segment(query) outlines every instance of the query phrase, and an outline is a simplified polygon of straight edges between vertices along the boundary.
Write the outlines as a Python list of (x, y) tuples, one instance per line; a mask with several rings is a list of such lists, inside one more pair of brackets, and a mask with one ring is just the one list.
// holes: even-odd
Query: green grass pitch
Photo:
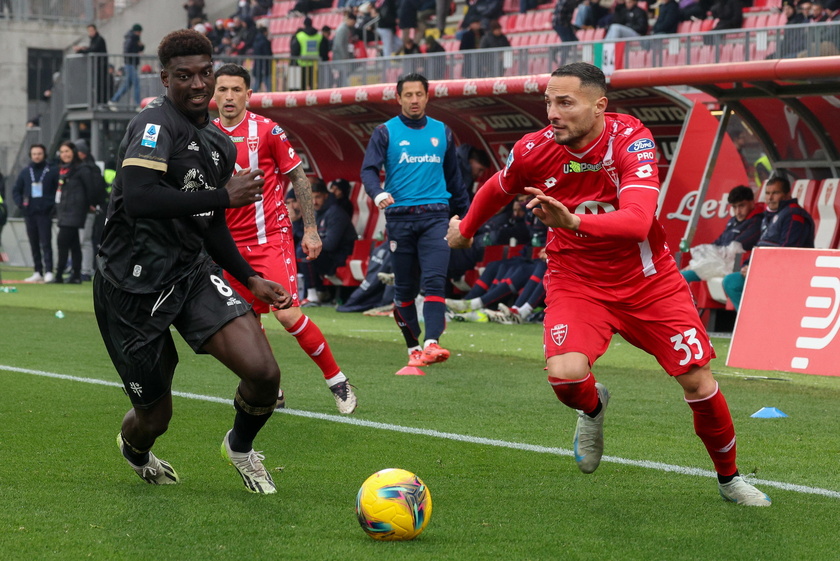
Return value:
[[(840, 556), (837, 522), (840, 509), (840, 378), (729, 369), (720, 357), (712, 363), (736, 421), (741, 473), (753, 473), (774, 502), (771, 508), (743, 508), (723, 501), (718, 495), (709, 460), (692, 427), (691, 415), (678, 387), (649, 356), (617, 338), (593, 371), (613, 394), (605, 424), (607, 457), (594, 475), (580, 474), (570, 454), (575, 415), (556, 401), (543, 372), (540, 325), (450, 324), (441, 342), (454, 353), (448, 362), (426, 368), (426, 377), (393, 375), (407, 361), (403, 342), (392, 319), (339, 313), (327, 308), (306, 309), (326, 335), (340, 364), (356, 388), (360, 405), (353, 417), (339, 417), (319, 371), (275, 320), (266, 318), (266, 329), (282, 371), (289, 411), (275, 415), (255, 441), (279, 487), (276, 496), (248, 494), (234, 469), (221, 459), (218, 446), (232, 422), (235, 376), (210, 357), (194, 355), (176, 335), (181, 359), (175, 378), (174, 417), (167, 434), (158, 441), (154, 452), (171, 462), (183, 480), (178, 486), (154, 487), (141, 482), (120, 456), (114, 441), (128, 403), (104, 349), (92, 311), (90, 283), (63, 286), (17, 284), (17, 293), (0, 293), (0, 547), (2, 559), (83, 559), (484, 560), (830, 560)], [(377, 542), (364, 535), (353, 514), (356, 491), (370, 474), (388, 466), (417, 472), (430, 489), (435, 507), (427, 530), (413, 542)], [(756, 420), (749, 416), (763, 406), (779, 407), (789, 418)], [(29, 270), (0, 268), (5, 282), (27, 276)], [(714, 340), (719, 356), (726, 357), (728, 339)]]

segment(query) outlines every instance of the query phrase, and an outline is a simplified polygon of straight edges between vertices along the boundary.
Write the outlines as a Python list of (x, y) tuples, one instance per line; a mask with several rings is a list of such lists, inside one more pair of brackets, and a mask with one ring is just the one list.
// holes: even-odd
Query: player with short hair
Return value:
[(451, 247), (468, 247), (478, 227), (521, 192), (536, 196), (528, 205), (549, 228), (547, 242), (548, 270), (544, 280), (547, 292), (544, 326), (544, 345), (549, 382), (561, 402), (579, 412), (574, 441), (575, 460), (583, 473), (594, 473), (603, 455), (603, 422), (610, 395), (606, 387), (596, 381), (590, 369), (607, 348), (614, 332), (656, 357), (657, 361), (682, 387), (686, 401), (694, 413), (694, 428), (710, 455), (718, 475), (719, 490), (724, 499), (744, 505), (769, 506), (771, 499), (741, 478), (736, 465), (735, 432), (728, 406), (708, 365), (715, 352), (696, 311), (690, 292), (665, 242), (665, 230), (655, 218), (659, 189), (655, 144), (649, 131), (638, 119), (625, 114), (607, 113), (606, 81), (602, 71), (589, 63), (574, 63), (558, 68), (551, 76), (544, 95), (550, 125), (517, 141), (504, 168), (482, 186), (463, 220), (453, 216), (447, 236)]
[(158, 97), (130, 122), (118, 152), (118, 165), (94, 282), (94, 307), (102, 338), (134, 407), (125, 416), (117, 440), (122, 454), (140, 477), (151, 484), (176, 484), (180, 479), (171, 465), (150, 452), (157, 438), (166, 432), (172, 413), (171, 381), (179, 358), (169, 328), (174, 326), (195, 352), (211, 354), (241, 378), (234, 398), (234, 426), (223, 438), (221, 454), (235, 466), (249, 492), (275, 494), (276, 486), (262, 463), (264, 456), (253, 449), (253, 440), (275, 410), (281, 373), (252, 309), (223, 279), (219, 266), (230, 272), (259, 299), (281, 309), (289, 306), (293, 299), (281, 285), (259, 277), (238, 252), (224, 220), (224, 209), (249, 205), (261, 199), (263, 182), (260, 170), (243, 170), (232, 177), (237, 154), (230, 140), (212, 125), (207, 109), (215, 88), (211, 44), (207, 38), (193, 30), (178, 30), (165, 36), (157, 49), (165, 95)]
[[(232, 140), (237, 152), (237, 167), (263, 171), (263, 197), (252, 204), (226, 210), (226, 218), (238, 250), (257, 272), (280, 282), (293, 298), (289, 308), (273, 310), (274, 315), (322, 371), (325, 380), (334, 397), (340, 414), (350, 414), (356, 409), (357, 399), (345, 375), (338, 366), (327, 341), (315, 322), (301, 312), (297, 291), (297, 269), (292, 224), (283, 197), (282, 173), (290, 180), (301, 210), (304, 228), (301, 247), (308, 260), (315, 260), (323, 249), (316, 223), (311, 185), (303, 170), (302, 164), (283, 129), (273, 121), (246, 110), (246, 105), (252, 94), (250, 75), (246, 69), (236, 64), (226, 64), (216, 71), (215, 98), (220, 116), (212, 122)], [(253, 307), (257, 314), (269, 313), (269, 306), (259, 300), (227, 271), (224, 276), (231, 284)]]
[[(361, 177), (367, 194), (385, 214), (395, 277), (395, 302), (394, 317), (408, 346), (409, 368), (444, 362), (451, 353), (438, 344), (445, 327), (445, 286), (450, 253), (444, 238), (450, 213), (463, 214), (469, 206), (469, 201), (461, 176), (451, 130), (443, 123), (426, 116), (425, 109), (428, 102), (428, 79), (417, 73), (402, 76), (395, 86), (402, 113), (378, 126), (371, 136), (362, 166)], [(415, 300), (422, 286), (425, 294), (423, 311), (426, 331), (423, 347), (419, 343), (420, 329)], [(384, 189), (380, 182), (380, 170), (385, 167)]]

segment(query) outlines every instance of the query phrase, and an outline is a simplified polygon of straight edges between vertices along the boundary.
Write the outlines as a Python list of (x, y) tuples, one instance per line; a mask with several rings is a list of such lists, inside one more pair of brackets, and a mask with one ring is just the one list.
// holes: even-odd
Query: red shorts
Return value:
[[(245, 259), (258, 274), (264, 278), (276, 282), (284, 287), (292, 296), (292, 307), (299, 307), (297, 284), (297, 273), (295, 253), (293, 238), (289, 236), (276, 241), (260, 245), (238, 246), (239, 251)], [(224, 270), (224, 277), (241, 296), (250, 303), (257, 314), (267, 314), (270, 310), (268, 304), (258, 299), (243, 285)]]
[(586, 285), (558, 273), (547, 273), (545, 278), (546, 294), (546, 312), (544, 322), (544, 342), (546, 358), (571, 352), (586, 354), (591, 366), (607, 349), (613, 334), (618, 333), (633, 345), (653, 355), (668, 374), (674, 376), (686, 373), (694, 366), (703, 366), (716, 356), (710, 340), (697, 311), (687, 283), (674, 265), (662, 272), (618, 288)]

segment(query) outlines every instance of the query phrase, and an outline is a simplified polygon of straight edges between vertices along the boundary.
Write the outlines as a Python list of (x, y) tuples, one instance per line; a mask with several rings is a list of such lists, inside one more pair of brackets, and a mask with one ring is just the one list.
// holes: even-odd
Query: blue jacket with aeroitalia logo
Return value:
[(394, 197), (394, 206), (414, 206), (425, 204), (448, 203), (451, 195), (447, 190), (443, 170), (443, 162), (447, 147), (446, 129), (443, 122), (427, 117), (425, 126), (417, 129), (406, 126), (398, 116), (391, 119), (384, 124), (390, 136), (384, 166), (386, 175), (384, 189)]

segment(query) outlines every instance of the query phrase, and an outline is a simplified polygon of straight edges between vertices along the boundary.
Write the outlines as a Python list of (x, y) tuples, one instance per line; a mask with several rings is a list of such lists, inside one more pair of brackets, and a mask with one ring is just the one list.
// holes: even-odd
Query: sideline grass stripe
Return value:
[[(294, 409), (282, 409), (277, 412), (295, 416), (341, 423), (350, 425), (431, 437), (476, 444), (507, 448), (524, 451), (565, 456), (574, 456), (572, 450), (472, 436), (364, 420), (352, 417), (326, 414)], [(713, 471), (642, 460), (636, 460), (604, 455), (601, 461), (692, 476), (716, 477)], [(840, 492), (826, 489), (757, 478), (749, 478), (750, 483), (805, 494), (811, 494), (840, 499)], [(0, 365), (0, 370), (40, 376), (56, 379), (122, 388), (122, 384), (114, 382), (90, 378), (86, 378), (4, 365)], [(171, 395), (183, 398), (232, 405), (232, 400), (213, 396), (173, 391)]]

